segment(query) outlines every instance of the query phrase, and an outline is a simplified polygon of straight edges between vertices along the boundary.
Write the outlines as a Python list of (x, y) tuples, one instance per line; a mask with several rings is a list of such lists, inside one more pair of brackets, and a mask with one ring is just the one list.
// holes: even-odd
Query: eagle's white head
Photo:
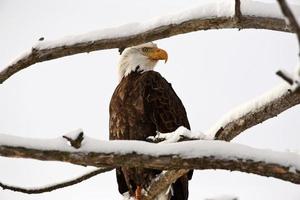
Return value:
[(119, 81), (121, 81), (123, 77), (125, 77), (133, 71), (142, 71), (140, 72), (146, 71), (153, 70), (159, 59), (160, 60), (165, 60), (165, 62), (167, 62), (168, 56), (167, 52), (165, 50), (158, 48), (156, 44), (151, 42), (143, 44), (126, 48), (122, 53), (119, 62), (118, 69), (119, 77)]

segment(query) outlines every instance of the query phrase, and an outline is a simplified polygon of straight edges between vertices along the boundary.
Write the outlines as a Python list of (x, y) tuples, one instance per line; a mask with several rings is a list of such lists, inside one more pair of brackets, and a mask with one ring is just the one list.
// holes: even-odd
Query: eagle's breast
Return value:
[(145, 140), (149, 136), (156, 134), (155, 127), (151, 121), (147, 112), (145, 93), (145, 81), (142, 79), (145, 78), (142, 73), (134, 72), (123, 78), (117, 87), (112, 97), (110, 104), (110, 139), (116, 139), (139, 140)]

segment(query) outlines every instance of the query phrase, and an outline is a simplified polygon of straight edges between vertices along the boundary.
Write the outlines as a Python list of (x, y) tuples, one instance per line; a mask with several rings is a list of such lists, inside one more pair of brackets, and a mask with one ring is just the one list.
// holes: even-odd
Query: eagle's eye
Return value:
[(149, 47), (143, 47), (142, 50), (145, 54), (146, 53), (150, 51), (152, 49)]

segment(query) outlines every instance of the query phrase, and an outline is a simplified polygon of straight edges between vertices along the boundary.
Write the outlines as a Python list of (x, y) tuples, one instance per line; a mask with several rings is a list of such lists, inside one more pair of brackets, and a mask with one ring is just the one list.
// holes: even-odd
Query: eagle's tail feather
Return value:
[(187, 200), (188, 198), (188, 178), (185, 174), (184, 176), (180, 177), (176, 182), (172, 184), (172, 195), (171, 200)]
[(142, 196), (141, 198), (142, 194), (142, 187), (139, 185), (138, 185), (135, 191), (135, 199), (137, 200), (141, 200)]

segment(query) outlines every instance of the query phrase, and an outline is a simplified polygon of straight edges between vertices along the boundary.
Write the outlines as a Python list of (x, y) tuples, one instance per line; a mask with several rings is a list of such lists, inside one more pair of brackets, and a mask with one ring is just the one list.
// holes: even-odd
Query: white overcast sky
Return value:
[[(169, 62), (165, 65), (161, 63), (155, 68), (171, 83), (186, 107), (192, 129), (205, 131), (210, 127), (224, 114), (236, 106), (264, 93), (282, 82), (275, 74), (276, 69), (283, 68), (292, 71), (297, 62), (298, 45), (295, 36), (287, 33), (259, 30), (213, 30), (191, 33), (157, 41), (158, 46), (167, 50), (169, 54)], [(4, 133), (26, 137), (46, 138), (57, 137), (69, 131), (82, 127), (86, 135), (99, 139), (108, 139), (108, 104), (113, 91), (117, 84), (116, 67), (119, 55), (116, 49), (82, 54), (37, 64), (15, 75), (0, 86), (0, 133)], [(204, 2), (195, 0), (183, 1), (176, 0), (168, 1), (153, 0), (149, 1), (132, 0), (126, 1), (109, 0), (104, 1), (92, 0), (0, 0), (0, 71), (10, 61), (33, 45), (41, 36), (48, 40), (136, 21), (140, 22)], [(206, 170), (196, 171), (190, 185), (190, 199), (195, 200), (223, 194), (234, 194), (242, 200), (276, 199), (295, 200), (300, 199), (300, 186), (274, 179), (236, 172)], [(32, 160), (1, 158), (0, 157), (0, 182), (23, 186), (39, 186), (67, 179), (83, 173), (89, 169), (69, 164), (54, 162), (43, 162)], [(247, 131), (233, 141), (255, 147), (284, 151), (289, 150), (299, 150), (300, 135), (299, 130), (300, 107), (298, 106), (272, 119)], [(74, 200), (120, 199), (113, 171), (93, 178), (83, 183), (53, 192), (37, 195), (28, 195), (0, 190), (0, 200), (45, 200), (67, 198)]]

